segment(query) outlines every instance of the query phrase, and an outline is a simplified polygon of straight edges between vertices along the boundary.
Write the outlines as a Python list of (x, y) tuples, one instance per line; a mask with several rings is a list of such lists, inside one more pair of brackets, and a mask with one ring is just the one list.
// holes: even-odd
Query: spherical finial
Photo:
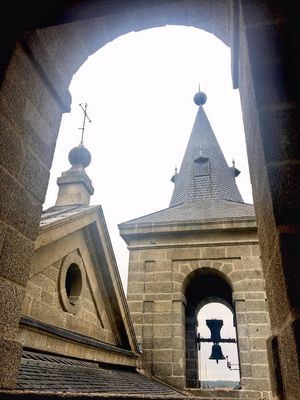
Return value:
[(199, 90), (195, 95), (194, 98), (194, 102), (197, 106), (201, 106), (205, 104), (207, 99), (207, 97), (205, 93)]
[(90, 164), (91, 160), (91, 155), (89, 151), (82, 145), (81, 145), (74, 147), (69, 153), (68, 157), (69, 161), (72, 166), (77, 165), (82, 165), (84, 169), (86, 167)]

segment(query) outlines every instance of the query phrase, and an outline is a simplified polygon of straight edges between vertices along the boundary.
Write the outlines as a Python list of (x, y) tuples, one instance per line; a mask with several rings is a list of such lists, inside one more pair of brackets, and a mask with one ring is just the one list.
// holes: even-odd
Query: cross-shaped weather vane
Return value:
[(86, 118), (90, 123), (92, 122), (88, 115), (87, 114), (87, 103), (83, 106), (81, 102), (79, 105), (83, 111), (84, 115), (83, 122), (83, 124), (81, 128), (77, 128), (80, 129), (82, 131), (81, 135), (81, 139), (80, 144), (82, 147), (83, 143), (83, 140), (85, 129)]

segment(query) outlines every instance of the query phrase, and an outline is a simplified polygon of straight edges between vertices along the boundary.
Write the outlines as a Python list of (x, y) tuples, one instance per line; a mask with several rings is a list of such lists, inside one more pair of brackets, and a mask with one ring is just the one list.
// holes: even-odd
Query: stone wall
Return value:
[[(202, 268), (207, 268), (221, 272), (232, 286), (233, 299), (236, 312), (242, 383), (242, 388), (246, 390), (257, 390), (266, 391), (270, 390), (266, 343), (270, 331), (265, 286), (261, 264), (259, 248), (255, 232), (239, 230), (239, 242), (235, 234), (217, 232), (215, 237), (226, 239), (227, 245), (214, 241), (212, 232), (198, 234), (198, 243), (187, 244), (188, 239), (195, 241), (196, 234), (181, 236), (175, 234), (162, 237), (165, 243), (158, 248), (154, 245), (150, 246), (136, 232), (134, 245), (129, 244), (130, 253), (128, 285), (128, 301), (137, 336), (143, 347), (142, 361), (146, 371), (180, 388), (186, 387), (186, 345), (185, 316), (186, 298), (184, 292), (187, 278), (194, 272)], [(160, 236), (151, 233), (156, 243), (160, 243)], [(206, 243), (209, 236), (210, 244)]]
[[(38, 249), (34, 256), (33, 263), (33, 271), (27, 283), (25, 300), (22, 311), (24, 315), (31, 317), (39, 321), (85, 335), (101, 341), (115, 345), (116, 343), (105, 307), (102, 294), (85, 243), (82, 231), (77, 231), (63, 238), (58, 241)], [(82, 275), (82, 290), (78, 301), (80, 301), (80, 307), (74, 311), (65, 309), (62, 296), (64, 288), (64, 282), (61, 281), (62, 270), (66, 261), (70, 264), (73, 259), (78, 263), (82, 263), (83, 272)], [(22, 329), (22, 343), (24, 346), (31, 347), (32, 343), (29, 344), (26, 339), (29, 334), (24, 334), (24, 326)], [(35, 342), (32, 347), (43, 350), (44, 339), (41, 343)], [(51, 346), (47, 342), (47, 350), (52, 351)], [(48, 236), (51, 237), (51, 229)]]

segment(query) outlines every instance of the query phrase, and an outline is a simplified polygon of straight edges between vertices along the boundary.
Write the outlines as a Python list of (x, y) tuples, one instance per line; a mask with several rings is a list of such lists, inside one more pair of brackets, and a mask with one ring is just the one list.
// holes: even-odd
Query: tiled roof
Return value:
[(23, 354), (19, 374), (17, 381), (16, 390), (47, 392), (94, 393), (137, 394), (147, 394), (177, 397), (182, 397), (183, 395), (175, 390), (155, 380), (153, 380), (135, 371), (124, 367), (105, 367), (95, 362), (76, 360), (65, 357), (40, 354), (25, 351)]
[(100, 206), (90, 206), (76, 205), (72, 205), (70, 206), (55, 206), (43, 211), (41, 218), (40, 225), (40, 227), (48, 226), (49, 225), (77, 215), (80, 215), (97, 208)]
[(191, 221), (192, 222), (204, 222), (208, 220), (238, 218), (255, 218), (254, 205), (218, 199), (202, 199), (204, 200), (193, 201), (189, 201), (151, 214), (125, 222), (119, 225), (121, 227), (138, 224), (161, 223), (175, 223)]
[[(243, 201), (236, 184), (234, 172), (233, 168), (229, 168), (206, 115), (202, 105), (198, 110), (196, 118), (186, 150), (179, 173), (175, 177), (175, 185), (174, 190), (170, 204), (172, 206), (188, 201), (207, 199), (221, 199), (239, 202)], [(201, 160), (204, 164), (207, 163), (203, 172), (197, 172), (197, 162), (194, 160)]]

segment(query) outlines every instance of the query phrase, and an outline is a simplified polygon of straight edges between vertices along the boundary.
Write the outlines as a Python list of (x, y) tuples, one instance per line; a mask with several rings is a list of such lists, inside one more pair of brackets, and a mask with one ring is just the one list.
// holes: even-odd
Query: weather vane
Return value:
[(83, 122), (83, 124), (81, 128), (77, 128), (80, 129), (82, 131), (81, 135), (81, 139), (80, 143), (81, 147), (83, 144), (83, 140), (85, 128), (86, 118), (90, 123), (92, 122), (88, 115), (87, 114), (87, 103), (83, 106), (81, 102), (79, 105), (83, 111), (84, 115)]

